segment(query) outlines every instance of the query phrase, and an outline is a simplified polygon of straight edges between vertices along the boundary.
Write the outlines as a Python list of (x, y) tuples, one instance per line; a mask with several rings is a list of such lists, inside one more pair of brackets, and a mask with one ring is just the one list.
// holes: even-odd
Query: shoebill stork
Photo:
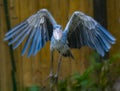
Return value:
[(22, 50), (22, 55), (24, 55), (27, 50), (28, 56), (28, 57), (32, 55), (36, 55), (36, 53), (40, 51), (45, 45), (47, 41), (50, 41), (50, 52), (51, 56), (50, 77), (54, 76), (53, 75), (53, 54), (54, 50), (57, 50), (58, 51), (60, 55), (57, 72), (55, 76), (58, 77), (59, 70), (62, 56), (74, 58), (72, 52), (71, 54), (70, 48), (75, 48), (79, 49), (83, 46), (88, 46), (93, 49), (97, 51), (101, 56), (104, 56), (106, 51), (107, 53), (111, 47), (111, 44), (114, 44), (116, 39), (103, 27), (96, 21), (91, 17), (79, 11), (75, 11), (68, 22), (64, 30), (64, 32), (62, 26), (58, 24), (57, 23), (49, 11), (45, 9), (41, 9), (35, 14), (34, 14), (18, 25), (5, 34), (5, 38), (4, 39), (5, 41), (9, 41), (8, 45), (13, 45), (13, 49), (16, 49), (22, 42), (26, 37), (27, 39)]

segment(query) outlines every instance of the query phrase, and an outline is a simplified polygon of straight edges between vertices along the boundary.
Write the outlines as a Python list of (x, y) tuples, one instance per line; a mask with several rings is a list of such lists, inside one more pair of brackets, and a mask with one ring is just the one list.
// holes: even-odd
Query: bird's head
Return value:
[(58, 42), (62, 37), (62, 27), (59, 25), (58, 25), (54, 28), (53, 32), (53, 36)]

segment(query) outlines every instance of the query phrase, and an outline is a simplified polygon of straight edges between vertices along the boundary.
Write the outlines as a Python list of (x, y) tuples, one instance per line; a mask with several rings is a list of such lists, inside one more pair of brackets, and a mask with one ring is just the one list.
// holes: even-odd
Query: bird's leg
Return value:
[(58, 79), (60, 71), (60, 69), (62, 61), (62, 56), (61, 53), (58, 61), (58, 65), (57, 70), (55, 76), (54, 80), (55, 78), (55, 84), (59, 83), (58, 82)]
[(50, 91), (53, 91), (53, 79), (54, 81), (53, 72), (53, 51), (51, 51), (50, 56), (51, 57), (50, 60), (50, 75), (49, 73), (50, 81)]

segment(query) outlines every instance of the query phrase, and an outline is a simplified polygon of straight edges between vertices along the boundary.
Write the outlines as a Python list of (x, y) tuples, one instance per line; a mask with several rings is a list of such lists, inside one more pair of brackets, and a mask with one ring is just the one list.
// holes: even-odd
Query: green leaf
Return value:
[(31, 85), (33, 86), (27, 87), (25, 91), (40, 91), (40, 87), (35, 85)]

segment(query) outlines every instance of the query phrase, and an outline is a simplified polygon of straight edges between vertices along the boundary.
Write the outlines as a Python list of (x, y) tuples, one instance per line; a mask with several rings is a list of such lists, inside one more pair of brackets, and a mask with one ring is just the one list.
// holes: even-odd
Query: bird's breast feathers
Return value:
[(53, 38), (51, 40), (51, 49), (62, 50), (64, 50), (65, 47), (67, 47), (67, 40), (65, 40), (62, 36), (61, 40), (58, 41)]

